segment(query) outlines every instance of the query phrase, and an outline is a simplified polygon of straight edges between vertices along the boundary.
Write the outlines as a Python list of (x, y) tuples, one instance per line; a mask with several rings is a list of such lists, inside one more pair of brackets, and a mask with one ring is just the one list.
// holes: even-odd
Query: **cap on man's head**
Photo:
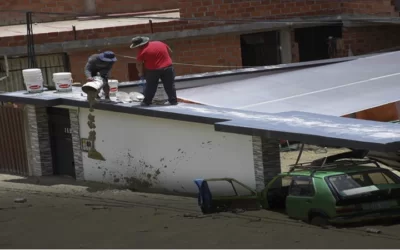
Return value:
[(143, 37), (140, 36), (132, 38), (130, 47), (131, 49), (139, 47), (144, 45), (148, 43), (150, 39), (147, 37)]
[(109, 62), (113, 62), (117, 61), (117, 59), (114, 53), (115, 52), (110, 51), (106, 51), (104, 52), (99, 54), (98, 57), (101, 61)]

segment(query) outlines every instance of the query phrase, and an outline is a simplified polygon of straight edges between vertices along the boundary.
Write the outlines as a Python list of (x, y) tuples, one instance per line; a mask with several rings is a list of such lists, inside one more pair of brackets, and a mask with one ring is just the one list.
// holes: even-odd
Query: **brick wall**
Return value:
[(341, 54), (341, 56), (347, 56), (348, 48), (350, 47), (354, 55), (360, 55), (373, 52), (377, 52), (381, 50), (388, 49), (400, 46), (400, 35), (398, 26), (394, 25), (384, 25), (380, 26), (343, 28), (343, 38), (344, 46), (345, 50)]
[[(83, 0), (56, 0), (52, 1), (48, 0), (29, 0), (31, 1), (23, 0), (0, 0), (0, 10), (3, 11), (9, 10), (18, 11), (27, 11), (42, 12), (83, 13), (84, 11), (84, 4)], [(8, 11), (10, 12), (1, 12), (0, 25), (9, 25), (14, 24), (25, 23), (26, 21), (25, 13), (14, 12)], [(33, 18), (32, 18), (34, 22), (40, 22), (56, 20), (61, 20), (70, 19), (76, 15), (64, 16), (59, 15), (39, 14), (34, 14)]]
[(271, 18), (278, 17), (308, 16), (313, 15), (321, 15), (347, 13), (380, 14), (391, 14), (395, 15), (395, 10), (391, 0), (320, 0), (316, 1), (304, 0), (271, 0), (267, 1), (245, 0), (179, 0), (181, 17), (216, 17), (229, 19), (236, 18), (258, 18), (267, 17)]
[[(173, 62), (180, 63), (206, 65), (227, 66), (225, 67), (215, 67), (203, 66), (183, 65), (175, 64), (176, 75), (181, 75), (206, 72), (217, 71), (241, 67), (241, 58), (240, 39), (238, 35), (222, 35), (220, 36), (206, 37), (191, 39), (184, 39), (165, 41), (173, 50)], [(85, 81), (83, 73), (83, 69), (89, 56), (99, 52), (96, 50), (89, 50), (69, 53), (71, 65), (71, 71), (73, 75), (74, 81)], [(128, 63), (135, 63), (134, 59), (125, 58), (117, 56), (118, 61), (113, 68), (112, 76), (120, 81), (125, 81), (129, 80)], [(107, 50), (112, 50), (116, 54), (135, 57), (136, 51), (129, 49), (128, 45), (124, 47), (119, 47), (107, 48)]]
[(97, 13), (119, 13), (136, 12), (152, 10), (156, 10), (177, 9), (178, 7), (178, 0), (149, 0), (135, 1), (136, 3), (132, 3), (135, 2), (131, 0), (96, 0), (96, 7)]
[[(7, 11), (5, 12), (1, 12), (0, 25), (7, 25), (25, 23), (25, 13), (11, 12), (11, 10), (16, 11), (50, 12), (63, 13), (67, 15), (60, 15), (42, 14), (34, 13), (33, 18), (33, 22), (44, 22), (74, 19), (77, 15), (81, 15), (85, 13), (85, 0), (7, 0), (0, 0), (0, 11)], [(178, 0), (137, 0), (135, 4), (132, 0), (96, 0), (96, 14), (109, 13), (124, 13), (157, 10), (173, 9), (178, 8)]]
[(393, 0), (358, 0), (344, 1), (342, 0), (341, 7), (343, 13), (358, 14), (373, 14), (382, 15), (397, 16), (400, 14), (395, 10), (395, 6)]

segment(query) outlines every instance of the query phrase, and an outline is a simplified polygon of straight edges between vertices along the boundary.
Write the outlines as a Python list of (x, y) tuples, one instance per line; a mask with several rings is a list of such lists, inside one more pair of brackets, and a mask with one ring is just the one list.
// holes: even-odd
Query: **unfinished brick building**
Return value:
[[(39, 22), (33, 26), (35, 47), (39, 67), (43, 68), (47, 75), (47, 81), (51, 81), (52, 72), (71, 71), (75, 81), (84, 81), (83, 68), (88, 56), (99, 51), (112, 50), (117, 54), (132, 57), (136, 55), (128, 47), (131, 38), (136, 35), (147, 35), (154, 39), (166, 41), (174, 51), (173, 58), (175, 62), (178, 75), (250, 66), (274, 65), (278, 64), (363, 54), (394, 48), (400, 45), (400, 34), (395, 23), (399, 13), (396, 7), (396, 1), (385, 0), (258, 0), (147, 0), (134, 5), (127, 1), (108, 0), (64, 1), (32, 0), (32, 5), (26, 5), (27, 1), (16, 1), (6, 0), (0, 2), (0, 10), (3, 16), (0, 31), (0, 55), (8, 55), (10, 70), (9, 84), (0, 85), (0, 91), (10, 91), (19, 89), (23, 86), (21, 72), (26, 65), (26, 25), (4, 26), (23, 22), (24, 11), (34, 11), (34, 22)], [(113, 71), (113, 77), (121, 81), (130, 81), (137, 80), (134, 59), (119, 56), (119, 60)], [(37, 12), (52, 12), (52, 14)]]

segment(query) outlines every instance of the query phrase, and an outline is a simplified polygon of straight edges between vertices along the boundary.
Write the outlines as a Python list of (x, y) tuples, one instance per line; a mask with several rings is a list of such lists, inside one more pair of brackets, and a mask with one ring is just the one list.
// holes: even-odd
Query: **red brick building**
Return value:
[[(113, 50), (117, 55), (135, 56), (129, 45), (130, 39), (137, 35), (147, 35), (154, 39), (166, 41), (174, 51), (173, 57), (178, 75), (242, 67), (268, 65), (323, 59), (333, 57), (348, 56), (349, 52), (356, 55), (374, 52), (400, 46), (399, 26), (393, 24), (394, 17), (400, 17), (393, 0), (321, 0), (317, 1), (303, 0), (155, 0), (138, 1), (142, 4), (133, 4), (128, 0), (71, 0), (67, 1), (31, 0), (29, 5), (23, 0), (14, 1), (6, 0), (0, 3), (3, 25), (20, 23), (24, 21), (24, 11), (30, 10), (34, 12), (34, 22), (38, 23), (33, 26), (34, 38), (39, 67), (44, 69), (50, 82), (52, 73), (68, 70), (72, 72), (75, 81), (84, 81), (83, 68), (89, 55), (98, 51)], [(22, 87), (20, 71), (27, 67), (26, 58), (26, 25), (14, 26), (0, 26), (0, 55), (7, 55), (11, 72), (6, 89), (0, 85), (0, 91), (11, 91)], [(131, 81), (137, 79), (134, 59), (120, 57), (113, 71), (113, 77), (121, 81)], [(93, 21), (82, 16), (98, 16)], [(327, 43), (330, 36), (337, 43)], [(52, 14), (37, 12), (52, 12)], [(115, 13), (120, 15), (107, 15)], [(378, 17), (380, 22), (376, 23)]]

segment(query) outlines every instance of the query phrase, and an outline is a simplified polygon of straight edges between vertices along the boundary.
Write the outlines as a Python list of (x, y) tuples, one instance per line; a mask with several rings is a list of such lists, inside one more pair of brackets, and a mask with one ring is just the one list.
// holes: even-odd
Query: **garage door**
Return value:
[[(28, 68), (28, 57), (10, 57), (8, 59), (9, 77), (5, 79), (0, 81), (0, 92), (11, 92), (15, 91), (24, 90), (25, 88), (22, 74), (22, 70)], [(52, 77), (53, 73), (69, 71), (68, 55), (64, 53), (59, 54), (36, 55), (38, 67), (41, 68), (44, 79), (44, 86), (50, 86), (54, 85), (52, 81)], [(0, 58), (0, 80), (5, 74), (5, 62), (4, 58)]]

